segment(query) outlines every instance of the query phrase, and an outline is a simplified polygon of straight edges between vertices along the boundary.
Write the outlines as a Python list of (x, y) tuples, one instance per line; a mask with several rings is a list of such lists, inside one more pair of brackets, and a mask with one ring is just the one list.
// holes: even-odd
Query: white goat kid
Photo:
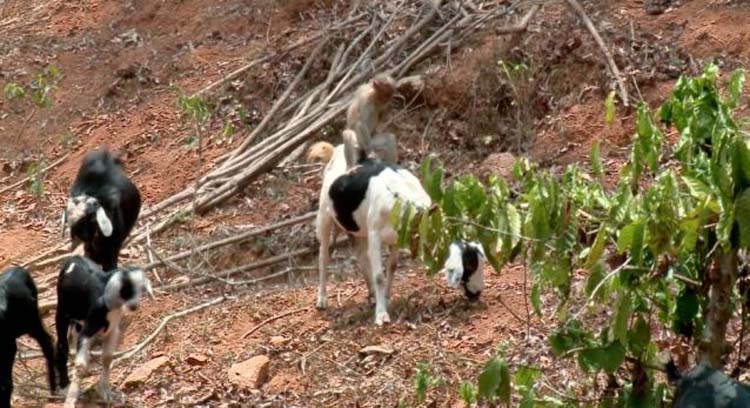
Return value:
[[(346, 232), (355, 239), (355, 249), (370, 292), (375, 296), (375, 324), (380, 325), (391, 321), (388, 310), (391, 286), (398, 260), (398, 250), (392, 247), (396, 241), (397, 235), (391, 224), (390, 215), (397, 199), (422, 209), (431, 206), (431, 201), (418, 179), (409, 171), (392, 164), (370, 159), (363, 160), (347, 172), (344, 145), (338, 145), (325, 168), (320, 197), (320, 206), (316, 222), (317, 237), (320, 243), (319, 260), (320, 283), (317, 306), (322, 309), (327, 308), (327, 265), (329, 261), (329, 249), (334, 226)], [(390, 250), (387, 268), (384, 275), (381, 254), (383, 245), (388, 246)]]

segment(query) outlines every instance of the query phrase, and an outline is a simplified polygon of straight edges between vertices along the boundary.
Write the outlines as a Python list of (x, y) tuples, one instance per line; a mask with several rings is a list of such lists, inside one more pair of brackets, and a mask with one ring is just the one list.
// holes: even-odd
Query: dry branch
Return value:
[(577, 0), (566, 0), (567, 4), (577, 12), (587, 28), (594, 38), (598, 46), (600, 47), (604, 54), (608, 65), (618, 85), (619, 91), (624, 106), (629, 106), (629, 96), (622, 76), (609, 50), (592, 22), (581, 5)]
[(299, 84), (315, 61), (317, 60), (318, 56), (328, 42), (328, 38), (324, 38), (312, 52), (308, 57), (303, 67), (298, 73), (294, 79), (268, 112), (262, 121), (240, 145), (230, 157), (230, 159), (235, 157), (245, 150), (268, 125), (275, 117), (276, 113), (286, 101), (293, 91)]
[(309, 309), (307, 306), (302, 308), (296, 309), (282, 313), (278, 315), (273, 316), (263, 321), (242, 335), (242, 339), (246, 338), (264, 326), (272, 322), (280, 319), (290, 315), (300, 313)]
[(203, 245), (177, 254), (166, 258), (162, 261), (158, 260), (146, 265), (143, 269), (149, 270), (168, 262), (175, 262), (189, 257), (197, 252), (202, 252), (244, 241), (252, 237), (281, 228), (298, 224), (306, 221), (311, 220), (315, 217), (315, 212), (311, 212), (306, 214), (273, 224), (251, 230)]
[[(250, 263), (245, 265), (218, 272), (213, 276), (203, 276), (187, 282), (182, 282), (157, 288), (164, 291), (171, 291), (204, 284), (213, 281), (222, 281), (231, 285), (244, 284), (255, 284), (270, 279), (271, 275), (241, 282), (226, 281), (230, 277), (240, 273), (251, 271), (277, 264), (287, 261), (293, 258), (313, 254), (318, 250), (318, 246), (317, 247), (303, 248), (293, 251)], [(332, 245), (333, 248), (347, 241), (347, 238), (343, 237), (336, 240)]]
[(116, 358), (113, 362), (113, 366), (119, 361), (129, 358), (139, 352), (149, 344), (155, 340), (159, 333), (164, 330), (169, 322), (174, 319), (179, 318), (222, 303), (229, 298), (222, 296), (209, 301), (182, 311), (174, 313), (163, 318), (160, 324), (147, 338), (137, 345), (127, 351), (121, 352), (115, 354)]

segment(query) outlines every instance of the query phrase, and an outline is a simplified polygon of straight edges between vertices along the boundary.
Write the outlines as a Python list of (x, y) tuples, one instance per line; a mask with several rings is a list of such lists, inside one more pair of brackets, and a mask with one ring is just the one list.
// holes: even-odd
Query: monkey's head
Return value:
[(375, 76), (372, 80), (372, 85), (375, 92), (375, 96), (378, 102), (383, 103), (388, 102), (392, 98), (396, 91), (396, 82), (389, 74), (382, 73)]

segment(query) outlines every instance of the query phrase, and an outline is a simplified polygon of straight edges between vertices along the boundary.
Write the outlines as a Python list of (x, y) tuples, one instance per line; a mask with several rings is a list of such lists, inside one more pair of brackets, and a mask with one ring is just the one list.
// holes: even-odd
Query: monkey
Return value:
[[(391, 133), (379, 133), (371, 140), (369, 149), (364, 149), (360, 148), (356, 133), (350, 129), (347, 129), (342, 132), (342, 137), (344, 141), (343, 146), (345, 152), (345, 156), (351, 157), (354, 164), (355, 165), (367, 159), (373, 160), (377, 159), (384, 160), (397, 157), (397, 148), (395, 135)], [(336, 148), (330, 143), (324, 141), (320, 141), (315, 143), (308, 148), (306, 158), (308, 163), (319, 162), (327, 164), (333, 155)], [(395, 164), (395, 159), (389, 161)]]
[(397, 163), (397, 147), (394, 135), (389, 133), (377, 133), (377, 128), (390, 108), (390, 102), (396, 91), (396, 82), (389, 74), (378, 74), (369, 82), (360, 86), (356, 91), (353, 99), (347, 111), (347, 122), (346, 129), (353, 133), (354, 137), (349, 133), (343, 132), (346, 155), (347, 168), (351, 168), (363, 158), (368, 157), (376, 157), (382, 160)]

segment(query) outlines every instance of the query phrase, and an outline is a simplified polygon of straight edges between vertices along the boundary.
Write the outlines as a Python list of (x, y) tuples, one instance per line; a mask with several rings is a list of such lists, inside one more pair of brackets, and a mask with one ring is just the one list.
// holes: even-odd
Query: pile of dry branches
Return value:
[[(267, 61), (275, 61), (300, 48), (312, 48), (303, 67), (259, 123), (233, 151), (221, 157), (214, 168), (184, 190), (143, 211), (140, 224), (131, 237), (130, 244), (143, 244), (148, 236), (160, 233), (179, 220), (192, 214), (203, 214), (225, 202), (294, 153), (301, 153), (300, 149), (317, 131), (343, 117), (353, 90), (378, 72), (386, 72), (401, 79), (398, 84), (401, 88), (418, 86), (420, 80), (406, 76), (418, 63), (443, 50), (454, 52), (474, 32), (504, 19), (512, 19), (521, 9), (502, 1), (478, 6), (470, 2), (405, 1), (376, 3), (352, 11), (344, 20), (291, 45), (282, 51), (261, 56), (194, 94), (202, 96), (208, 95), (235, 78)], [(38, 268), (57, 263), (68, 255), (63, 244), (23, 263), (30, 268)], [(325, 81), (307, 90), (298, 89), (316, 61), (331, 61)], [(539, 9), (538, 4), (528, 8), (515, 25), (500, 27), (498, 32), (507, 34), (525, 31), (531, 18)], [(397, 27), (409, 27), (402, 31)]]

